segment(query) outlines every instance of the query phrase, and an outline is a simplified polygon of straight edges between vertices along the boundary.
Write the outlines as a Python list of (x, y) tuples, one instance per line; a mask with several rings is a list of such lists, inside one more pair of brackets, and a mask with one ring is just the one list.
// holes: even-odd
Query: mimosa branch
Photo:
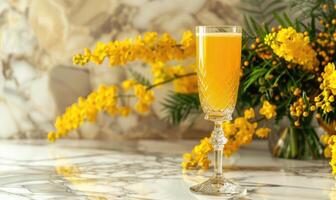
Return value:
[(196, 74), (196, 72), (191, 72), (193, 73), (189, 73), (181, 75), (175, 75), (174, 77), (161, 82), (151, 85), (148, 88), (147, 86), (147, 90), (150, 90), (158, 86), (174, 81), (174, 80), (182, 78), (191, 76), (195, 76)]
[[(181, 75), (176, 75), (172, 78), (166, 80), (149, 86), (145, 89), (147, 90), (150, 90), (161, 85), (164, 85), (165, 84), (181, 78), (192, 76), (195, 76), (196, 74), (196, 72), (191, 72), (193, 73), (189, 73)], [(126, 95), (125, 94), (121, 95), (115, 96), (115, 98), (131, 98), (136, 96), (134, 95)]]

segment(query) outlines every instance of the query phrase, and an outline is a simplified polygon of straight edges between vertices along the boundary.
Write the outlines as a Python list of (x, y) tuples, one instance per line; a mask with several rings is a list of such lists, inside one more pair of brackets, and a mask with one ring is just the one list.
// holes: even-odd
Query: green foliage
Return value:
[(134, 79), (139, 83), (143, 85), (150, 86), (152, 85), (150, 81), (142, 74), (138, 72), (137, 71), (130, 68), (129, 67), (128, 71), (131, 75), (133, 78)]
[(323, 112), (321, 116), (324, 122), (329, 123), (330, 123), (335, 120), (336, 120), (335, 117), (335, 111), (329, 112), (330, 113), (325, 113), (322, 111)]
[(295, 27), (293, 23), (287, 14), (285, 12), (281, 15), (280, 15), (277, 13), (273, 13), (274, 19), (283, 27)]
[(269, 32), (266, 24), (263, 26), (258, 24), (253, 17), (248, 17), (244, 16), (245, 26), (246, 32), (249, 36), (262, 38)]
[[(243, 49), (243, 61), (245, 60), (249, 61), (249, 65), (244, 68), (240, 86), (239, 95), (238, 99), (239, 99), (237, 107), (239, 112), (248, 107), (255, 107), (260, 105), (263, 100), (267, 100), (272, 104), (277, 106), (277, 112), (276, 121), (280, 120), (284, 117), (289, 116), (289, 107), (296, 99), (293, 93), (294, 88), (300, 88), (310, 96), (313, 96), (316, 91), (316, 85), (318, 85), (315, 74), (301, 70), (300, 67), (294, 65), (291, 69), (286, 68), (288, 63), (285, 60), (274, 55), (269, 59), (262, 59), (254, 50), (248, 49)], [(276, 64), (272, 63), (274, 60)]]
[(244, 13), (244, 28), (248, 35), (262, 38), (265, 34), (269, 32), (268, 27), (274, 20), (273, 13), (278, 13), (283, 11), (288, 8), (286, 1), (282, 0), (241, 0), (240, 4), (237, 8)]
[(260, 80), (260, 78), (264, 76), (268, 71), (267, 69), (263, 68), (255, 68), (251, 73), (247, 75), (247, 77), (245, 81), (243, 81), (243, 92), (246, 92), (249, 87), (253, 84), (257, 82), (256, 81)]
[[(306, 96), (313, 97), (318, 93), (318, 87), (319, 83), (316, 82), (316, 74), (301, 70), (299, 66), (291, 64), (292, 68), (286, 68), (289, 63), (273, 54), (271, 59), (262, 59), (256, 51), (249, 49), (245, 45), (242, 55), (242, 61), (248, 61), (249, 65), (243, 70), (244, 73), (241, 79), (241, 83), (239, 93), (239, 99), (237, 107), (240, 112), (247, 107), (257, 107), (263, 100), (267, 100), (277, 106), (277, 121), (286, 116), (291, 119), (289, 112), (289, 106), (297, 99), (293, 94), (294, 88), (301, 88)], [(315, 0), (310, 1), (306, 0), (304, 7), (309, 9), (311, 14), (306, 18), (310, 21), (304, 24), (300, 19), (290, 18), (288, 14), (282, 10), (271, 13), (274, 21), (283, 27), (294, 27), (298, 32), (308, 31), (311, 41), (315, 40), (318, 31), (316, 27), (316, 19), (324, 18), (324, 21), (327, 17), (322, 14), (321, 4), (325, 4), (328, 0)], [(257, 18), (252, 15), (250, 17), (244, 16), (248, 37), (250, 39), (249, 44), (254, 43), (257, 36), (262, 40), (269, 31), (270, 24), (266, 23), (262, 25), (258, 23)], [(322, 114), (323, 119), (330, 121), (334, 114)], [(329, 6), (332, 18), (326, 20), (329, 21), (335, 17), (332, 12), (335, 12), (333, 6)], [(261, 4), (263, 1), (253, 1), (257, 4)], [(290, 6), (300, 6), (299, 4), (293, 5)], [(271, 63), (276, 62), (276, 64)]]
[(184, 120), (192, 113), (200, 113), (200, 103), (198, 94), (190, 94), (176, 93), (172, 93), (166, 98), (162, 104), (164, 106), (164, 110), (167, 114), (167, 117), (168, 121), (174, 124), (178, 124), (182, 122)]

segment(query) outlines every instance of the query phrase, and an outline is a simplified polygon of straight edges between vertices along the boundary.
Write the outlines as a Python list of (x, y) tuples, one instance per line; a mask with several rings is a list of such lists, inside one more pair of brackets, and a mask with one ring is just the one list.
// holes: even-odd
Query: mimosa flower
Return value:
[(322, 75), (323, 80), (322, 84), (323, 88), (328, 89), (332, 92), (333, 95), (336, 95), (336, 72), (334, 63), (329, 63), (325, 66), (324, 71), (324, 73)]
[[(253, 135), (257, 126), (257, 123), (253, 123), (249, 121), (244, 117), (238, 117), (232, 122), (234, 123), (227, 122), (223, 124), (224, 133), (227, 138), (229, 139), (227, 143), (224, 148), (224, 155), (228, 157), (239, 149), (241, 145), (247, 144), (251, 142), (253, 137)], [(250, 108), (245, 111), (250, 112)]]
[(304, 35), (303, 33), (298, 33), (294, 28), (290, 27), (288, 28), (283, 28), (278, 32), (269, 33), (269, 34), (265, 36), (264, 41), (267, 45), (271, 47), (275, 54), (289, 62), (301, 65), (303, 70), (312, 71), (318, 66), (318, 61), (316, 57), (316, 53), (310, 45), (309, 37)]
[(210, 164), (210, 160), (208, 158), (208, 153), (212, 151), (212, 146), (209, 138), (205, 137), (205, 138), (201, 140), (200, 144), (195, 146), (191, 153), (185, 153), (183, 156), (184, 161), (181, 164), (182, 168), (185, 169), (198, 169), (196, 168), (208, 169)]
[(255, 117), (255, 113), (253, 108), (249, 108), (244, 111), (244, 116), (246, 119), (250, 119)]
[[(293, 119), (294, 121), (295, 119), (294, 125), (298, 127), (301, 126), (301, 121), (308, 117), (313, 113), (315, 108), (311, 106), (310, 105), (309, 101), (309, 97), (307, 97), (304, 99), (301, 95), (301, 89), (296, 88), (294, 91), (294, 96), (296, 92), (297, 92), (297, 94), (298, 98), (290, 105), (290, 114)], [(300, 91), (300, 92), (298, 92), (296, 91)]]
[(127, 107), (128, 106), (124, 106), (117, 109), (120, 109), (118, 110), (120, 114), (120, 115), (125, 117), (129, 115), (131, 112), (131, 108)]
[(131, 88), (136, 84), (136, 81), (131, 79), (127, 80), (126, 80), (122, 82), (122, 88), (126, 91), (127, 91)]
[[(173, 81), (174, 87), (174, 91), (178, 93), (197, 93), (198, 91), (197, 79), (195, 71), (195, 67), (194, 65), (184, 66), (176, 65), (178, 66), (166, 66), (161, 62), (151, 64), (154, 83), (155, 84), (157, 84), (162, 83), (168, 80), (175, 80)], [(182, 76), (186, 77), (179, 78), (177, 78)]]
[(196, 93), (198, 92), (197, 77), (195, 76), (187, 76), (189, 77), (180, 78), (175, 80), (174, 83), (174, 91), (178, 93)]
[(149, 105), (140, 101), (138, 101), (135, 105), (135, 107), (134, 107), (137, 112), (141, 114), (145, 114), (149, 112)]
[(324, 150), (324, 155), (326, 158), (330, 158), (332, 156), (331, 149), (328, 145)]
[[(241, 145), (243, 145), (251, 143), (254, 135), (261, 137), (266, 137), (270, 130), (271, 129), (265, 128), (258, 129), (258, 133), (256, 133), (257, 123), (251, 122), (245, 116), (236, 118), (233, 122), (223, 122), (223, 128), (224, 134), (228, 141), (223, 148), (225, 157), (229, 157), (239, 149)], [(183, 169), (207, 169), (210, 162), (208, 159), (208, 153), (213, 152), (212, 146), (210, 142), (210, 139), (206, 137), (201, 141), (199, 145), (196, 145), (193, 149), (191, 153), (184, 154), (183, 159), (182, 165)], [(253, 119), (254, 113), (253, 109), (250, 108), (245, 110), (246, 115), (249, 119)]]
[(116, 94), (117, 96), (117, 87), (113, 86), (108, 87), (101, 85), (97, 91), (93, 92), (85, 99), (79, 97), (77, 102), (66, 109), (65, 113), (61, 116), (57, 117), (55, 124), (56, 132), (53, 131), (48, 134), (48, 139), (52, 142), (61, 137), (66, 136), (69, 132), (74, 130), (78, 128), (85, 120), (93, 122), (97, 119), (96, 118), (99, 111), (105, 111), (113, 116), (117, 112), (118, 108), (117, 107)]
[(260, 128), (256, 130), (256, 135), (261, 138), (263, 138), (267, 137), (271, 130), (270, 128)]
[(169, 34), (165, 33), (160, 37), (154, 32), (149, 32), (144, 34), (142, 39), (139, 35), (135, 40), (127, 39), (123, 41), (114, 41), (107, 43), (98, 42), (95, 47), (91, 52), (88, 48), (84, 49), (84, 54), (78, 54), (73, 57), (74, 64), (84, 65), (91, 61), (96, 64), (102, 64), (105, 59), (109, 59), (110, 66), (126, 65), (129, 62), (140, 60), (150, 64), (160, 62), (166, 63), (167, 61), (176, 60), (183, 60), (187, 58), (195, 56), (195, 51), (196, 47), (195, 42), (195, 37), (193, 33), (189, 31), (186, 31), (179, 42), (172, 38)]
[(154, 94), (152, 90), (147, 90), (147, 86), (139, 84), (135, 84), (137, 85), (134, 85), (134, 94), (138, 99), (138, 100), (134, 107), (137, 112), (141, 114), (145, 114), (149, 112), (150, 105), (151, 105), (154, 100)]
[[(132, 109), (128, 106), (118, 101), (120, 97), (116, 86), (111, 86), (107, 87), (103, 85), (98, 88), (98, 90), (93, 92), (85, 99), (80, 97), (77, 102), (66, 109), (65, 113), (61, 116), (57, 117), (55, 124), (56, 131), (53, 131), (48, 134), (48, 139), (52, 142), (61, 137), (65, 136), (70, 132), (78, 128), (82, 124), (86, 121), (95, 122), (98, 113), (102, 111), (106, 112), (112, 116), (118, 115), (125, 117), (131, 113)], [(147, 90), (147, 86), (136, 83), (134, 80), (125, 80), (122, 85), (125, 91), (133, 87), (134, 91), (134, 97), (138, 100), (134, 107), (134, 110), (141, 114), (145, 114), (149, 112), (151, 104), (154, 100), (154, 94), (152, 90)]]
[(259, 113), (265, 116), (267, 118), (265, 119), (270, 119), (276, 116), (276, 106), (271, 104), (267, 101), (264, 101), (262, 107), (259, 111)]
[(322, 143), (327, 145), (328, 143), (329, 138), (330, 138), (329, 134), (325, 133), (327, 134), (323, 134), (320, 138), (320, 139)]
[(332, 173), (335, 174), (336, 174), (336, 135), (323, 134), (320, 139), (322, 143), (326, 144), (327, 145), (324, 150), (324, 156), (327, 158), (331, 158), (331, 161), (329, 163), (332, 168)]
[[(336, 172), (336, 145), (334, 141), (332, 144), (329, 144), (329, 149), (325, 151), (327, 151), (328, 152), (323, 152), (329, 156), (329, 158), (331, 153), (331, 161), (329, 163), (332, 168), (332, 172), (335, 176)], [(336, 140), (336, 136), (334, 135), (333, 134), (330, 138), (330, 140), (335, 141)]]
[(334, 106), (336, 91), (336, 72), (334, 63), (330, 63), (325, 66), (324, 71), (321, 75), (322, 75), (322, 83), (320, 84), (320, 88), (322, 91), (315, 99), (316, 107), (322, 109), (324, 113), (328, 113), (334, 111)]

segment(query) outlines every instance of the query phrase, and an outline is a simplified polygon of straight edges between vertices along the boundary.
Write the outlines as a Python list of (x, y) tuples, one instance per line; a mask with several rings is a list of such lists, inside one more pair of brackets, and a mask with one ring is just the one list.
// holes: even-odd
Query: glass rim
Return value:
[(240, 35), (243, 31), (242, 27), (238, 25), (221, 25), (215, 26), (217, 25), (214, 25), (210, 26), (196, 26), (195, 28), (196, 34), (199, 33), (203, 32), (204, 33), (216, 33), (220, 32), (227, 33), (240, 33)]
[(239, 25), (199, 25), (194, 27), (199, 28), (241, 28), (239, 29), (243, 28)]

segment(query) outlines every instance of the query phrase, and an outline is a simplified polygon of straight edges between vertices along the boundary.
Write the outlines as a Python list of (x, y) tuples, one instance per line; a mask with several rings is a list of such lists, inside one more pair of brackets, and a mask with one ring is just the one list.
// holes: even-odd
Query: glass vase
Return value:
[(307, 125), (300, 127), (296, 127), (293, 125), (289, 125), (291, 126), (285, 128), (281, 131), (277, 133), (269, 135), (269, 146), (271, 153), (274, 157), (290, 159), (310, 160), (313, 159), (323, 159), (324, 157), (323, 151), (324, 147), (320, 140), (318, 135), (313, 127), (309, 125)]

